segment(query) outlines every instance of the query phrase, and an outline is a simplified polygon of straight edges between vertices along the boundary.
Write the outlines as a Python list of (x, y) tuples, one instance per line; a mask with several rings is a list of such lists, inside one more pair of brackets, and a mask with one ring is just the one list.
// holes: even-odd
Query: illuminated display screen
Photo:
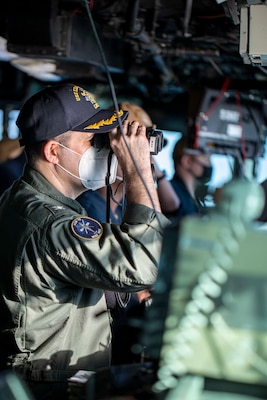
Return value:
[(2, 140), (3, 136), (4, 119), (4, 110), (0, 109), (0, 140)]
[(14, 110), (11, 110), (8, 115), (8, 137), (11, 139), (17, 139), (19, 136), (19, 130), (16, 124), (16, 120), (18, 116), (19, 112), (19, 110)]

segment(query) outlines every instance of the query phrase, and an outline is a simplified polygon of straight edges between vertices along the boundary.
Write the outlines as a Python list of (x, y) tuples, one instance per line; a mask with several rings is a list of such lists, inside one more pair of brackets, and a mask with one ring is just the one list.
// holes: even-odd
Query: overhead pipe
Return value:
[[(159, 71), (163, 86), (174, 85), (178, 83), (176, 78), (173, 72), (166, 64), (162, 56), (162, 50), (154, 41), (149, 33), (145, 31), (143, 27), (138, 23), (138, 17), (139, 13), (140, 1), (138, 0), (130, 0), (126, 15), (125, 36), (138, 42), (143, 50), (148, 54), (150, 54), (156, 68)], [(158, 12), (160, 3), (156, 0), (155, 4)], [(156, 20), (156, 14), (153, 19)]]
[(186, 37), (190, 37), (191, 35), (189, 31), (189, 25), (192, 13), (193, 0), (186, 0), (185, 12), (184, 17), (184, 36)]

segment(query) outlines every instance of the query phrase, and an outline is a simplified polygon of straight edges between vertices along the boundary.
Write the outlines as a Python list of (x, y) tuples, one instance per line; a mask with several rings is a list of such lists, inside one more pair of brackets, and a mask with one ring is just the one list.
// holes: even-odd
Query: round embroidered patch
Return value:
[(103, 229), (101, 225), (98, 221), (86, 216), (81, 216), (83, 217), (78, 217), (73, 220), (71, 224), (71, 228), (74, 234), (80, 238), (88, 240), (92, 240), (100, 238), (103, 232)]

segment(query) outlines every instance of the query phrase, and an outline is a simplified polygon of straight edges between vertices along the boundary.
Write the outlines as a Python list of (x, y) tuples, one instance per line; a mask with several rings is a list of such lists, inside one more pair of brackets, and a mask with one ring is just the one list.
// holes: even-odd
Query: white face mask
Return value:
[[(82, 155), (67, 147), (60, 143), (61, 146), (75, 154), (81, 156), (79, 164), (79, 177), (73, 174), (59, 164), (56, 164), (70, 175), (75, 177), (80, 180), (85, 188), (89, 189), (94, 191), (109, 184), (112, 184), (116, 179), (116, 175), (117, 171), (118, 161), (114, 153), (111, 154), (111, 150), (105, 148), (101, 149), (97, 149), (93, 146), (86, 150)], [(110, 166), (108, 169), (109, 156), (110, 155)], [(109, 179), (108, 176), (108, 171), (109, 173)]]

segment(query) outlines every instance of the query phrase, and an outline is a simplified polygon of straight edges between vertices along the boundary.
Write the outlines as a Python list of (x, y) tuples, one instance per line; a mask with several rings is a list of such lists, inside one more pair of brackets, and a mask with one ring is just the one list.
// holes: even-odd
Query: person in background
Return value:
[[(106, 291), (105, 293), (108, 306), (112, 317), (113, 341), (113, 350), (112, 355), (113, 364), (118, 364), (134, 362), (140, 360), (140, 354), (135, 355), (131, 349), (138, 339), (139, 329), (131, 326), (131, 322), (132, 318), (141, 320), (146, 306), (151, 300), (151, 295), (150, 290), (143, 290), (136, 293), (123, 293)], [(125, 191), (125, 186), (123, 172), (118, 165), (116, 180), (108, 187), (102, 187), (95, 191), (89, 190), (82, 193), (77, 200), (86, 210), (89, 215), (102, 222), (108, 222), (120, 224), (126, 204)], [(162, 211), (171, 211), (177, 207), (178, 203), (177, 197), (169, 181), (165, 178), (165, 174), (159, 169), (154, 156), (151, 160), (153, 173), (156, 184)], [(155, 128), (155, 125), (146, 111), (141, 106), (126, 101), (119, 104), (119, 108), (128, 111), (128, 119), (130, 123), (135, 121), (147, 128)]]
[(163, 212), (170, 218), (180, 218), (188, 215), (192, 215), (201, 213), (201, 206), (197, 196), (196, 191), (198, 189), (198, 185), (204, 185), (211, 179), (212, 173), (212, 167), (209, 155), (204, 153), (199, 150), (192, 150), (187, 147), (187, 140), (186, 136), (183, 136), (176, 144), (173, 151), (173, 159), (175, 172), (173, 177), (170, 182), (176, 193), (179, 200), (179, 204), (176, 210)]
[(23, 169), (26, 162), (26, 158), (24, 148), (19, 145), (19, 139), (11, 139), (5, 135), (0, 142), (0, 195), (17, 179), (22, 175)]
[[(118, 223), (120, 222), (125, 204), (124, 197), (125, 193), (123, 181), (123, 174), (119, 167), (116, 181), (108, 188), (105, 186), (95, 191), (91, 190), (82, 193), (77, 199), (84, 208), (101, 221)], [(161, 207), (163, 213), (167, 212), (172, 212), (178, 208), (179, 200), (169, 181), (166, 179), (165, 172), (161, 171), (156, 161), (155, 155), (151, 160), (152, 169)], [(141, 106), (127, 101), (123, 101), (119, 105), (120, 108), (129, 111), (128, 120), (131, 122), (136, 121), (147, 128), (151, 128), (155, 129), (156, 125), (152, 121), (149, 115)], [(108, 199), (110, 208), (107, 214), (107, 201)]]
[[(21, 134), (20, 144), (25, 146), (27, 160), (22, 177), (2, 194), (0, 202), (0, 240), (1, 246), (0, 267), (0, 370), (11, 369), (27, 382), (37, 400), (67, 399), (68, 379), (82, 369), (96, 372), (102, 368), (110, 368), (112, 337), (104, 290), (128, 293), (151, 288), (156, 281), (164, 228), (169, 225), (169, 220), (162, 214), (151, 168), (150, 151), (145, 127), (136, 122), (129, 124), (127, 111), (102, 110), (93, 97), (81, 86), (70, 84), (61, 84), (45, 88), (28, 99), (21, 109), (17, 121)], [(101, 223), (87, 215), (86, 211), (75, 199), (92, 185), (96, 189), (106, 184), (107, 162), (111, 151), (95, 149), (95, 136), (107, 133), (113, 152), (110, 175), (111, 181), (116, 179), (116, 171), (118, 162), (124, 174), (127, 203), (121, 224), (111, 224)], [(127, 150), (125, 141), (132, 152), (147, 187), (145, 187)], [(119, 117), (122, 123), (122, 131), (119, 127)]]

